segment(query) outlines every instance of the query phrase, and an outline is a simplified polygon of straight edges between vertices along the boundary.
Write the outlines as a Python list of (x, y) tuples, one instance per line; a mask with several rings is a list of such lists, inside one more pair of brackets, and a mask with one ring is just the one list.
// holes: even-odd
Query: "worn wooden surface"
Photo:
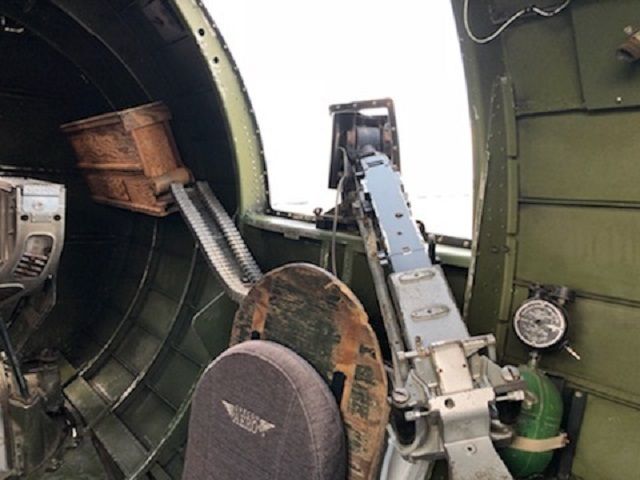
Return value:
[(269, 272), (251, 290), (237, 312), (232, 333), (231, 344), (257, 338), (274, 341), (289, 347), (310, 362), (329, 384), (335, 386), (339, 371), (345, 376), (340, 406), (348, 437), (349, 453), (349, 479), (371, 479), (377, 473), (389, 411), (387, 400), (387, 380), (377, 339), (368, 322), (368, 317), (360, 302), (346, 285), (328, 272), (314, 265), (297, 263), (284, 266)]
[(154, 179), (165, 176), (182, 168), (182, 163), (168, 122), (171, 117), (169, 110), (162, 103), (154, 103), (140, 107), (106, 114), (63, 125), (61, 129), (68, 137), (78, 159), (77, 165), (83, 171), (93, 199), (98, 202), (162, 217), (174, 210), (172, 199), (168, 196), (160, 197), (154, 189)]

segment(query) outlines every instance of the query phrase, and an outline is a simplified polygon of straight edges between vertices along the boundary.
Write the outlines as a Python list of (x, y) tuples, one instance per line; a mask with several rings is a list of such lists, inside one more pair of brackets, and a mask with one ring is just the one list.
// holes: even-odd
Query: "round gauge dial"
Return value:
[(567, 320), (564, 313), (559, 307), (548, 301), (540, 299), (529, 300), (522, 304), (515, 313), (513, 321), (515, 333), (521, 341), (531, 348), (539, 349), (543, 349), (551, 347), (559, 343), (563, 338), (567, 329)]

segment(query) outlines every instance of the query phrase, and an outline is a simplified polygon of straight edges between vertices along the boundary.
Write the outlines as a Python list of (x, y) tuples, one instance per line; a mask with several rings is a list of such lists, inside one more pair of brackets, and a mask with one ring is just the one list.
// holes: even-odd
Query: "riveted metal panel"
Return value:
[(132, 328), (127, 336), (118, 348), (115, 354), (118, 359), (129, 368), (136, 372), (142, 371), (150, 359), (154, 356), (158, 349), (161, 342), (158, 338), (150, 334), (136, 326)]
[(565, 12), (553, 18), (532, 17), (515, 25), (503, 34), (502, 39), (505, 59), (510, 76), (513, 82), (516, 107), (519, 114), (557, 111), (580, 108), (583, 104), (582, 91), (570, 13)]
[(522, 280), (564, 285), (576, 290), (604, 296), (640, 302), (640, 284), (637, 280), (640, 269), (640, 226), (640, 211), (636, 209), (541, 205), (523, 205), (521, 209), (517, 276)]
[[(158, 260), (157, 269), (153, 281), (153, 286), (166, 293), (171, 292), (180, 292), (184, 285), (190, 269), (190, 261), (187, 257), (168, 254), (163, 256)], [(179, 296), (175, 300), (179, 300)]]
[[(465, 303), (464, 315), (472, 335), (493, 332), (500, 334), (496, 329), (496, 322), (507, 314), (510, 297), (510, 287), (512, 280), (516, 245), (512, 231), (516, 231), (517, 219), (511, 218), (517, 209), (518, 187), (516, 181), (517, 165), (510, 165), (517, 161), (511, 156), (518, 153), (516, 124), (511, 82), (505, 76), (497, 80), (492, 93), (492, 110), (489, 136), (487, 140), (488, 159), (482, 173), (476, 206), (473, 256), (470, 268)], [(498, 344), (502, 343), (501, 335), (497, 335)]]
[[(124, 412), (119, 415), (123, 422), (128, 428), (147, 448), (155, 445), (160, 442), (166, 433), (167, 428), (173, 419), (176, 411), (167, 404), (161, 400), (159, 396), (149, 391), (145, 391), (139, 400)], [(143, 419), (153, 419), (153, 421), (140, 421)]]
[(147, 332), (159, 338), (163, 338), (168, 332), (173, 320), (175, 314), (177, 303), (174, 299), (167, 297), (166, 294), (151, 290), (148, 295), (146, 301), (137, 321), (137, 325), (143, 328)]
[(74, 407), (82, 416), (86, 423), (90, 423), (101, 415), (104, 409), (105, 404), (103, 399), (99, 395), (83, 378), (78, 378), (65, 388), (64, 392), (66, 397), (72, 402)]
[[(640, 338), (640, 307), (585, 297), (579, 295), (574, 304), (569, 305), (569, 328), (568, 339), (571, 345), (581, 356), (581, 360), (577, 361), (564, 350), (546, 353), (542, 356), (541, 367), (570, 378), (573, 382), (588, 387), (602, 395), (614, 397), (628, 403), (640, 403), (640, 369), (638, 369), (638, 338)], [(528, 351), (516, 337), (510, 325), (506, 349), (506, 354), (509, 361), (517, 363), (526, 361)], [(513, 310), (515, 310), (527, 296), (527, 289), (519, 286), (514, 294)], [(610, 346), (615, 346), (615, 355), (602, 353)]]
[(114, 416), (108, 416), (93, 430), (97, 440), (109, 454), (126, 478), (130, 478), (136, 467), (145, 457), (147, 453), (144, 447), (119, 419)]
[(637, 477), (640, 470), (640, 457), (637, 453), (637, 447), (640, 443), (640, 411), (636, 408), (631, 408), (590, 395), (588, 401), (577, 449), (578, 454), (575, 460), (573, 471), (577, 478), (596, 480), (632, 479)]
[[(500, 39), (485, 45), (475, 45), (464, 32), (462, 0), (454, 0), (468, 76), (477, 144), (487, 140), (489, 161), (475, 170), (482, 175), (477, 197), (477, 247), (470, 274), (473, 280), (468, 312), (472, 330), (494, 329), (505, 334), (506, 360), (516, 363), (527, 360), (526, 352), (511, 332), (510, 316), (527, 295), (526, 283), (534, 281), (561, 284), (579, 290), (576, 302), (570, 309), (570, 339), (583, 358), (580, 363), (564, 352), (543, 354), (542, 367), (566, 377), (571, 385), (589, 391), (589, 402), (575, 457), (574, 470), (575, 478), (598, 480), (636, 477), (639, 467), (635, 445), (640, 444), (638, 411), (640, 383), (637, 360), (640, 348), (638, 327), (640, 252), (635, 245), (640, 229), (637, 150), (634, 130), (637, 113), (631, 108), (640, 104), (639, 65), (625, 65), (616, 60), (616, 49), (625, 39), (624, 28), (640, 29), (637, 0), (574, 0), (566, 11), (555, 18), (523, 17), (503, 32)], [(514, 85), (518, 141), (517, 157), (508, 159), (509, 143), (496, 119), (496, 102), (489, 86), (496, 78), (495, 65), (503, 61), (505, 68), (500, 74), (510, 77)], [(510, 213), (517, 221), (506, 230), (516, 234), (517, 258), (512, 263), (497, 249), (482, 250), (483, 243), (499, 247), (508, 237), (500, 228), (501, 212), (508, 195), (501, 190), (504, 180), (515, 177), (518, 203)], [(493, 30), (485, 23), (491, 14), (496, 25), (520, 7), (537, 4), (496, 0), (470, 1), (471, 22), (481, 34)], [(475, 106), (493, 97), (491, 115)], [(518, 166), (505, 176), (501, 170), (515, 160)], [(510, 262), (517, 273), (509, 283), (507, 272)], [(478, 148), (476, 160), (484, 158), (483, 148)], [(483, 189), (484, 184), (492, 186), (489, 197)], [(504, 319), (495, 311), (508, 312)]]
[(614, 113), (587, 114), (581, 111), (552, 116), (524, 118), (520, 120), (521, 176), (521, 196), (527, 197), (568, 200), (608, 202), (640, 202), (638, 187), (640, 183), (640, 171), (637, 167), (640, 154), (637, 132), (637, 127), (640, 122), (640, 111), (619, 111)]
[(154, 386), (156, 392), (176, 409), (189, 397), (189, 391), (197, 380), (202, 370), (200, 366), (178, 352), (171, 352), (165, 360), (162, 371), (155, 372), (149, 380)]
[(104, 365), (98, 374), (90, 380), (91, 386), (104, 397), (106, 401), (115, 401), (127, 388), (134, 378), (134, 377), (122, 364), (112, 357)]
[(629, 37), (624, 32), (625, 27), (629, 26), (636, 31), (640, 27), (638, 16), (638, 3), (632, 0), (583, 0), (573, 2), (572, 11), (578, 57), (586, 108), (594, 109), (628, 107), (640, 105), (640, 66), (637, 62), (629, 64), (616, 58), (616, 48)]

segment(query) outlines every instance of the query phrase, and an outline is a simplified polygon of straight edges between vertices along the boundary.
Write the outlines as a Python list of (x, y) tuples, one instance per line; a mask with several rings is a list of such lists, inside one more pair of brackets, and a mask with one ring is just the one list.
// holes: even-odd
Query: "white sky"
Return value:
[(396, 105), (403, 177), (416, 217), (424, 221), (428, 231), (464, 237), (471, 237), (471, 193), (472, 185), (471, 140), (466, 92), (459, 49), (449, 0), (398, 0), (394, 2), (378, 0), (330, 0), (316, 1), (280, 0), (204, 0), (229, 46), (247, 86), (263, 137), (273, 206), (277, 209), (310, 213), (316, 207), (331, 208), (335, 193), (326, 188), (329, 164), (331, 121), (328, 111), (329, 104), (386, 97), (393, 98)]

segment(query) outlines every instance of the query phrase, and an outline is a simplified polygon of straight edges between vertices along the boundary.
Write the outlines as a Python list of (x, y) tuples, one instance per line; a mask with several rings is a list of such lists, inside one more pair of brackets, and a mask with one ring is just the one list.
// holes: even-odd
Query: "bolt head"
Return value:
[(502, 368), (501, 371), (502, 376), (505, 381), (510, 382), (517, 380), (520, 378), (520, 373), (516, 366), (508, 365)]
[(403, 405), (409, 402), (410, 398), (409, 392), (406, 389), (402, 388), (397, 388), (393, 390), (392, 395), (392, 399), (394, 403), (399, 405)]

